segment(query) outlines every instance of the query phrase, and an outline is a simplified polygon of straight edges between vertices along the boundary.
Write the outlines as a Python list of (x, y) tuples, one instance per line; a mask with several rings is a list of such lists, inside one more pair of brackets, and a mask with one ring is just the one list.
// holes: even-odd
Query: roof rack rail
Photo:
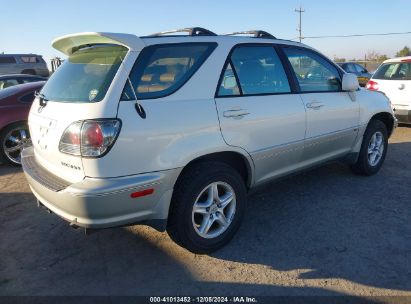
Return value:
[(179, 33), (184, 32), (188, 33), (188, 36), (217, 36), (217, 34), (211, 31), (204, 28), (198, 27), (194, 27), (192, 28), (188, 28), (178, 29), (160, 32), (149, 35), (148, 37), (164, 36), (170, 34), (175, 33)]
[(269, 33), (265, 31), (259, 30), (251, 30), (249, 31), (243, 31), (230, 33), (224, 34), (227, 35), (252, 35), (252, 37), (259, 38), (277, 39), (276, 37)]

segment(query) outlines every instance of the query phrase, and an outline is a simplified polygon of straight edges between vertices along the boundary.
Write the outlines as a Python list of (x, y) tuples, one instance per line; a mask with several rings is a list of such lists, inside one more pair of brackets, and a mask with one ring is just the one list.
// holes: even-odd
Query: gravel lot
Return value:
[(246, 218), (237, 235), (229, 245), (212, 255), (195, 255), (175, 245), (167, 235), (142, 226), (106, 230), (87, 236), (69, 227), (64, 221), (37, 208), (21, 169), (0, 164), (0, 295), (251, 295), (349, 295), (368, 296), (411, 295), (411, 128), (399, 127), (391, 139), (386, 163), (378, 175), (366, 178), (353, 175), (347, 167), (341, 164), (331, 164), (315, 170), (270, 184), (250, 195)]

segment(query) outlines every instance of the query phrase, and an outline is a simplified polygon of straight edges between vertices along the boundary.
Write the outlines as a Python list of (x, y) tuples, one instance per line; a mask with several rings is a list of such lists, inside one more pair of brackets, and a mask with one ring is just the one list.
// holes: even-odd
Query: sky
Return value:
[[(255, 29), (265, 30), (280, 38), (287, 39), (297, 39), (298, 15), (294, 10), (301, 5), (304, 9), (302, 27), (304, 36), (341, 35), (372, 33), (411, 32), (411, 0), (286, 0), (226, 0), (180, 1), (160, 0), (156, 1), (124, 0), (72, 0), (68, 1), (56, 0), (0, 0), (0, 53), (34, 53), (43, 55), (48, 62), (51, 57), (63, 55), (51, 47), (51, 42), (57, 37), (71, 33), (88, 31), (118, 32), (145, 35), (165, 30), (186, 27), (201, 26), (218, 33)], [(317, 49), (331, 58), (362, 59), (367, 52), (372, 51), (391, 57), (406, 45), (411, 46), (411, 34), (406, 35), (345, 38), (304, 39), (303, 42)]]

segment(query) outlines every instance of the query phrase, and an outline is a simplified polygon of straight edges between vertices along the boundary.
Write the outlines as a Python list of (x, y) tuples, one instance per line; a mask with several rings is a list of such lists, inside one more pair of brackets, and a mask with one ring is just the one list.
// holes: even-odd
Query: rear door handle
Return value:
[(311, 109), (318, 110), (322, 107), (324, 106), (324, 104), (320, 102), (309, 102), (311, 103), (307, 103), (306, 106), (306, 107)]
[(223, 116), (227, 118), (241, 118), (245, 116), (250, 114), (247, 110), (243, 109), (231, 109), (233, 110), (228, 110), (223, 112)]

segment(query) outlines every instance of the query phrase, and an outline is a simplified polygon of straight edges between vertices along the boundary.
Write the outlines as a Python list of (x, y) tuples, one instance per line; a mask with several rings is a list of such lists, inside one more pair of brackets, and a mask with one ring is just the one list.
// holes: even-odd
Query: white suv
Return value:
[(411, 56), (406, 57), (402, 57), (391, 59), (384, 61), (374, 74), (370, 81), (367, 84), (367, 89), (379, 91), (385, 93), (392, 103), (396, 117), (398, 118), (399, 122), (411, 124)]
[(185, 29), (189, 35), (160, 34), (144, 37), (124, 34), (102, 33), (84, 33), (65, 36), (54, 41), (53, 46), (69, 57), (45, 85), (31, 108), (29, 123), (33, 146), (23, 150), (22, 162), (28, 181), (38, 203), (69, 222), (71, 226), (92, 229), (143, 223), (162, 231), (166, 230), (176, 242), (194, 252), (210, 252), (226, 244), (238, 229), (246, 209), (247, 191), (251, 188), (279, 177), (333, 160), (346, 160), (356, 172), (366, 175), (374, 174), (381, 168), (387, 152), (387, 141), (396, 124), (389, 101), (383, 94), (360, 89), (356, 75), (346, 73), (327, 58), (306, 45), (278, 39), (263, 31), (250, 32), (251, 37), (232, 35), (218, 35), (201, 28)]

